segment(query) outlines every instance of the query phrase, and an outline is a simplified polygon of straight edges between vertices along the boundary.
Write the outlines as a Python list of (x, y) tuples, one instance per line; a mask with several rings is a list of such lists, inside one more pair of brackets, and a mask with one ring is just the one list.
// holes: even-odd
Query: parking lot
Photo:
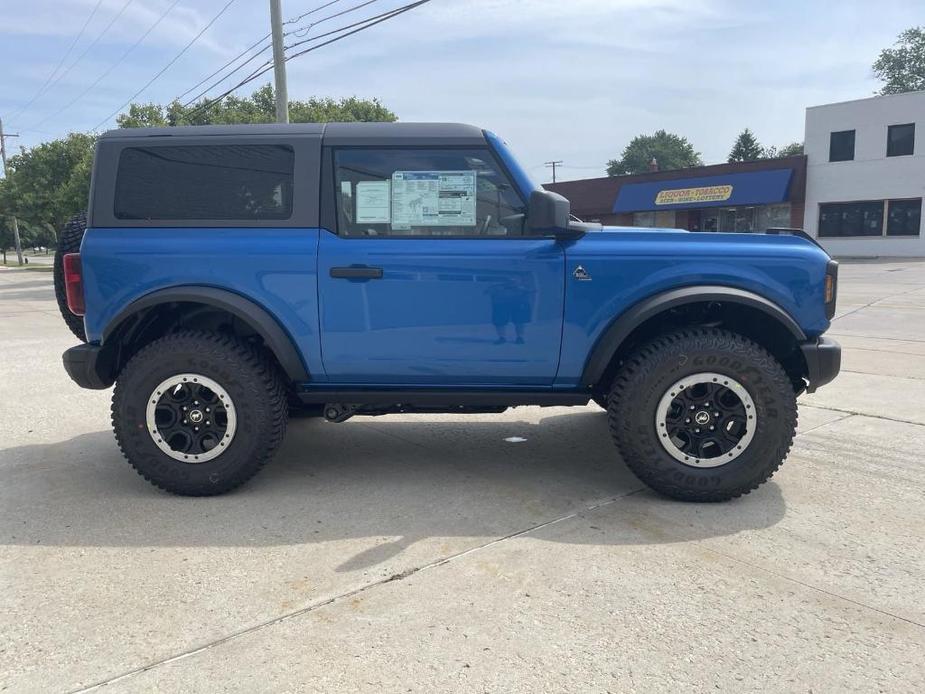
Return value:
[(417, 415), (355, 418), (343, 424), (295, 419), (278, 458), (245, 488), (224, 497), (199, 499), (172, 497), (148, 485), (122, 459), (109, 429), (109, 392), (82, 391), (66, 377), (59, 354), (75, 342), (56, 311), (50, 273), (0, 269), (0, 423), (0, 691), (76, 691), (104, 685), (106, 691), (688, 691), (911, 692), (925, 687), (925, 262), (873, 261), (842, 264), (838, 317), (830, 333), (844, 346), (843, 372), (833, 384), (801, 400), (799, 433), (789, 459), (769, 484), (732, 504), (700, 505), (667, 501), (644, 489), (619, 460), (609, 436), (605, 413), (598, 408), (515, 408), (502, 415)]

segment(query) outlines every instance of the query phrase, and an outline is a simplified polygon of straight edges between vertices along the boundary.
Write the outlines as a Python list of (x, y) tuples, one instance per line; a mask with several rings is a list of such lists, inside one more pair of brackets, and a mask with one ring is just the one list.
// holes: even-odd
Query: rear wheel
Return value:
[(693, 329), (660, 336), (638, 350), (623, 364), (611, 392), (608, 410), (612, 434), (625, 462), (644, 483), (667, 496), (688, 501), (723, 501), (746, 494), (767, 480), (781, 465), (791, 447), (797, 419), (795, 390), (780, 364), (763, 348), (738, 334), (716, 329)]
[(194, 496), (221, 494), (241, 485), (257, 473), (272, 456), (283, 438), (287, 416), (285, 393), (274, 365), (252, 348), (228, 336), (198, 332), (178, 332), (153, 342), (134, 355), (117, 379), (111, 410), (116, 439), (129, 462), (150, 483), (173, 493)]
[(83, 319), (71, 312), (67, 305), (64, 280), (63, 255), (79, 252), (81, 244), (86, 228), (86, 216), (84, 212), (72, 217), (64, 226), (59, 235), (53, 263), (53, 274), (55, 295), (59, 310), (67, 326), (81, 341), (86, 342), (86, 337)]

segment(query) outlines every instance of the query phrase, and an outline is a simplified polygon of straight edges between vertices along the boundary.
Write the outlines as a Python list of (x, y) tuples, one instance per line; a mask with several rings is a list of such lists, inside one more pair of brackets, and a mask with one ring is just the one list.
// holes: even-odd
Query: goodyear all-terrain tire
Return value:
[(86, 229), (86, 213), (81, 213), (72, 217), (64, 226), (58, 236), (58, 240), (53, 263), (53, 274), (55, 295), (59, 310), (68, 328), (83, 342), (87, 342), (84, 326), (83, 319), (70, 311), (67, 304), (64, 281), (63, 256), (67, 254), (79, 252), (81, 243)]
[(662, 494), (681, 500), (711, 502), (728, 500), (750, 492), (770, 478), (787, 456), (794, 436), (797, 419), (796, 395), (790, 379), (775, 358), (757, 344), (738, 334), (718, 329), (689, 329), (662, 335), (641, 347), (622, 365), (611, 390), (608, 412), (612, 435), (624, 461), (643, 482)]
[(217, 495), (234, 489), (255, 475), (273, 455), (283, 439), (287, 420), (286, 394), (275, 365), (259, 352), (232, 337), (214, 333), (182, 331), (154, 341), (135, 354), (117, 378), (112, 401), (112, 421), (117, 442), (130, 464), (148, 481), (166, 491), (189, 496)]

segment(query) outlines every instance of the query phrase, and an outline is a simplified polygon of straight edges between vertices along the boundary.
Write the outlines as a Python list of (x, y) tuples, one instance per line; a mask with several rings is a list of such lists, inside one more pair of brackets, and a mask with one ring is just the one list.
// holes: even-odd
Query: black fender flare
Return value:
[(309, 381), (308, 371), (292, 339), (276, 318), (255, 302), (231, 291), (207, 286), (193, 286), (188, 285), (153, 291), (131, 302), (115, 315), (102, 332), (101, 345), (115, 332), (124, 321), (141, 311), (162, 304), (183, 302), (203, 304), (226, 311), (250, 326), (263, 340), (266, 346), (273, 352), (286, 375), (294, 382)]
[(798, 343), (806, 342), (807, 337), (795, 319), (781, 307), (764, 297), (746, 290), (718, 285), (701, 285), (668, 290), (639, 301), (614, 319), (601, 335), (586, 361), (581, 380), (582, 386), (591, 387), (598, 383), (622, 343), (634, 330), (647, 320), (667, 310), (691, 303), (712, 302), (734, 303), (759, 310), (780, 323), (790, 332)]

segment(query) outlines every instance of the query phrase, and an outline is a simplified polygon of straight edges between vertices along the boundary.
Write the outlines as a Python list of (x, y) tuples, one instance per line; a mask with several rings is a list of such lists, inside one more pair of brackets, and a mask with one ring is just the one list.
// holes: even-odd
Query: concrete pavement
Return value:
[(838, 316), (831, 333), (845, 345), (844, 372), (835, 383), (801, 400), (799, 436), (789, 459), (770, 483), (733, 504), (693, 505), (662, 500), (638, 483), (616, 456), (599, 408), (519, 408), (493, 416), (420, 415), (354, 419), (340, 425), (295, 419), (278, 458), (243, 490), (215, 499), (184, 499), (160, 493), (137, 476), (121, 458), (108, 425), (108, 393), (81, 391), (64, 375), (59, 354), (74, 342), (57, 313), (48, 274), (0, 270), (0, 349), (5, 367), (0, 389), (0, 691), (72, 691), (105, 686), (105, 691), (750, 691), (916, 691), (925, 688), (925, 505), (925, 262), (843, 264)]

